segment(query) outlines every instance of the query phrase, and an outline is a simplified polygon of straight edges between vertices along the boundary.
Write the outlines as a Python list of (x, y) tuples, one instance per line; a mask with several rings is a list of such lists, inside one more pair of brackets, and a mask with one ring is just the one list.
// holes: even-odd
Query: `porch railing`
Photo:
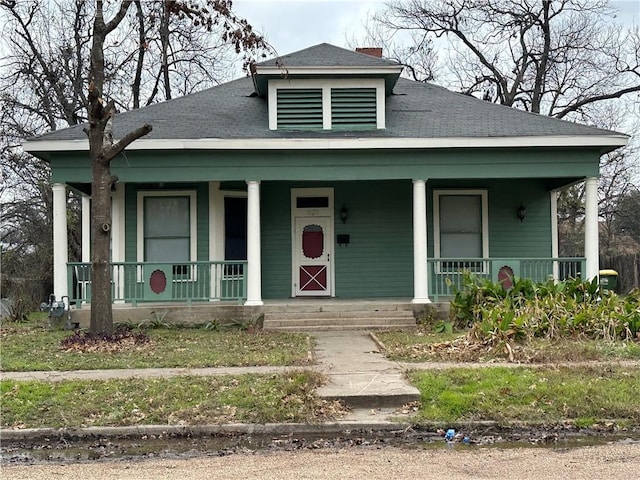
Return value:
[[(209, 301), (241, 301), (246, 298), (246, 278), (247, 262), (237, 261), (220, 261), (216, 262), (192, 262), (170, 263), (144, 262), (111, 262), (112, 273), (111, 294), (113, 302), (131, 303), (135, 306), (138, 302), (153, 301), (175, 301), (187, 303)], [(71, 303), (75, 303), (78, 308), (91, 301), (91, 265), (87, 263), (68, 263), (69, 295)], [(155, 284), (153, 278), (160, 278)]]
[(436, 301), (441, 297), (453, 296), (456, 288), (461, 289), (464, 272), (470, 272), (481, 278), (497, 282), (500, 269), (508, 266), (513, 272), (514, 277), (530, 279), (537, 282), (545, 281), (551, 278), (561, 280), (580, 277), (585, 270), (585, 257), (564, 257), (562, 258), (466, 258), (460, 259), (446, 258), (436, 258), (428, 259), (429, 290), (429, 296)]

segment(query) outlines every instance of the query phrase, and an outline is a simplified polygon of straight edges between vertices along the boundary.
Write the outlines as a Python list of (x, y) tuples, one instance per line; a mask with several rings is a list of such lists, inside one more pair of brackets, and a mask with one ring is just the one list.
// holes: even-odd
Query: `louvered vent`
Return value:
[(331, 90), (332, 129), (375, 129), (377, 125), (376, 96), (376, 88), (335, 88)]
[(277, 129), (304, 130), (323, 129), (322, 89), (277, 89)]

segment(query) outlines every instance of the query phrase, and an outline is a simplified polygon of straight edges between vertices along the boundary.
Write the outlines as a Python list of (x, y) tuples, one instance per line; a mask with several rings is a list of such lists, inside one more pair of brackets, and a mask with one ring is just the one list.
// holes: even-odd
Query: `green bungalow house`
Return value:
[[(115, 138), (147, 122), (153, 126), (151, 134), (133, 143), (111, 166), (119, 180), (113, 192), (112, 247), (114, 302), (134, 305), (162, 301), (184, 303), (233, 300), (247, 306), (260, 306), (271, 300), (312, 297), (316, 303), (334, 297), (347, 300), (395, 298), (422, 305), (449, 295), (447, 278), (455, 284), (464, 270), (507, 283), (513, 275), (539, 280), (577, 275), (593, 279), (598, 273), (598, 223), (597, 182), (600, 155), (627, 144), (627, 135), (533, 114), (475, 99), (434, 85), (400, 78), (402, 66), (381, 57), (380, 49), (353, 51), (322, 44), (257, 64), (253, 75), (172, 100), (116, 115), (114, 125)], [(90, 302), (90, 223), (91, 169), (88, 158), (88, 141), (81, 125), (43, 135), (25, 142), (25, 150), (51, 163), (54, 186), (54, 281), (56, 298), (68, 295), (74, 303)], [(558, 258), (556, 192), (578, 182), (586, 182), (585, 255), (579, 258)], [(67, 187), (83, 194), (83, 263), (68, 263), (65, 196)]]

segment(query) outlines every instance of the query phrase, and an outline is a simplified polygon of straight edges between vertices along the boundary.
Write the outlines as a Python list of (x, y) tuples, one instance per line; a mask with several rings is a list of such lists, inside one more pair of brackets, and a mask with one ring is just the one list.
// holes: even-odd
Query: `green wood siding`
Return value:
[[(262, 202), (261, 218), (262, 230), (262, 268), (263, 276), (262, 291), (264, 299), (287, 298), (291, 296), (291, 206), (291, 188), (334, 187), (334, 244), (335, 286), (336, 296), (345, 298), (368, 297), (412, 296), (413, 273), (412, 226), (412, 185), (410, 181), (380, 181), (376, 182), (339, 182), (335, 183), (287, 182), (277, 182), (263, 183), (261, 188)], [(337, 247), (336, 240), (337, 234), (350, 234), (350, 246)], [(340, 219), (341, 205), (346, 205), (349, 210), (349, 219), (343, 224)]]
[[(174, 151), (154, 152), (130, 151), (114, 160), (112, 170), (122, 182), (195, 182), (212, 180), (227, 181), (243, 181), (247, 179), (301, 181), (388, 180), (422, 178), (433, 180), (455, 178), (463, 179), (504, 178), (530, 178), (565, 179), (565, 184), (576, 178), (598, 175), (599, 150), (538, 150), (528, 149), (496, 150), (457, 150), (403, 151), (253, 151), (249, 152), (229, 151)], [(90, 183), (91, 171), (85, 154), (77, 153), (64, 155), (56, 153), (52, 160), (53, 181), (67, 183)]]
[(323, 128), (323, 112), (322, 89), (316, 88), (312, 89), (277, 89), (277, 128), (291, 130), (315, 130)]
[[(552, 256), (551, 235), (551, 206), (550, 193), (545, 190), (543, 182), (539, 180), (529, 181), (497, 182), (490, 184), (489, 199), (489, 215), (490, 247), (489, 254), (493, 257), (548, 257)], [(521, 222), (517, 217), (516, 212), (521, 202), (528, 209), (525, 219)]]
[[(494, 179), (483, 181), (472, 181), (446, 180), (431, 181), (427, 182), (428, 226), (428, 257), (434, 257), (433, 218), (433, 189), (486, 189), (488, 193), (489, 241), (489, 256), (494, 257), (551, 257), (551, 237), (550, 192), (546, 189), (544, 181), (540, 179), (508, 181)], [(515, 214), (521, 202), (527, 208), (526, 219), (521, 223)]]
[[(350, 242), (349, 246), (335, 246), (336, 296), (345, 298), (390, 297), (411, 297), (413, 293), (413, 242), (412, 219), (412, 181), (380, 181), (376, 182), (338, 182), (335, 187), (335, 234), (350, 234)], [(341, 222), (339, 213), (343, 204), (349, 209), (349, 217), (346, 223)]]
[(291, 226), (291, 189), (294, 185), (287, 182), (269, 182), (261, 184), (261, 223), (262, 263), (262, 294), (265, 299), (286, 298), (291, 297), (291, 274), (292, 264), (291, 253), (292, 249)]
[(375, 129), (377, 126), (377, 97), (375, 88), (333, 88), (331, 91), (331, 115), (332, 129), (337, 130), (341, 129), (345, 130), (350, 129)]
[[(343, 298), (384, 297), (412, 297), (413, 291), (412, 181), (408, 180), (394, 181), (310, 182), (262, 182), (261, 188), (262, 291), (265, 299), (289, 298), (291, 294), (291, 188), (334, 187), (334, 259), (336, 296)], [(433, 189), (488, 189), (490, 257), (547, 257), (551, 255), (550, 195), (542, 179), (465, 181), (453, 180), (431, 180), (427, 181), (428, 229), (429, 257), (433, 257)], [(208, 184), (181, 183), (172, 185), (172, 190), (197, 190), (198, 218), (198, 260), (208, 260)], [(128, 184), (125, 191), (126, 213), (126, 261), (136, 261), (136, 206), (138, 190), (163, 190), (156, 184)], [(335, 237), (340, 234), (347, 234), (351, 237), (349, 246), (337, 246)], [(527, 207), (527, 215), (523, 223), (518, 220), (516, 211), (521, 202)], [(340, 219), (340, 210), (344, 204), (349, 209), (349, 218), (345, 224)]]

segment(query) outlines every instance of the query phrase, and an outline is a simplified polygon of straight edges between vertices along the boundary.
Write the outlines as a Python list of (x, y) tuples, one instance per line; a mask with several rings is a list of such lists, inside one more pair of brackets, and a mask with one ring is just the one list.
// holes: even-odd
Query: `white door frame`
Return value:
[[(322, 187), (320, 188), (291, 188), (291, 258), (292, 270), (291, 293), (292, 297), (301, 296), (296, 287), (298, 281), (299, 267), (297, 260), (297, 242), (298, 240), (295, 229), (296, 223), (296, 218), (303, 217), (321, 217), (328, 218), (328, 226), (326, 234), (326, 247), (329, 258), (329, 271), (327, 276), (328, 286), (328, 296), (335, 297), (334, 240), (333, 242), (334, 220), (334, 192), (333, 187)], [(297, 208), (297, 203), (296, 201), (298, 197), (322, 197), (325, 196), (328, 198), (328, 207), (324, 208)]]

